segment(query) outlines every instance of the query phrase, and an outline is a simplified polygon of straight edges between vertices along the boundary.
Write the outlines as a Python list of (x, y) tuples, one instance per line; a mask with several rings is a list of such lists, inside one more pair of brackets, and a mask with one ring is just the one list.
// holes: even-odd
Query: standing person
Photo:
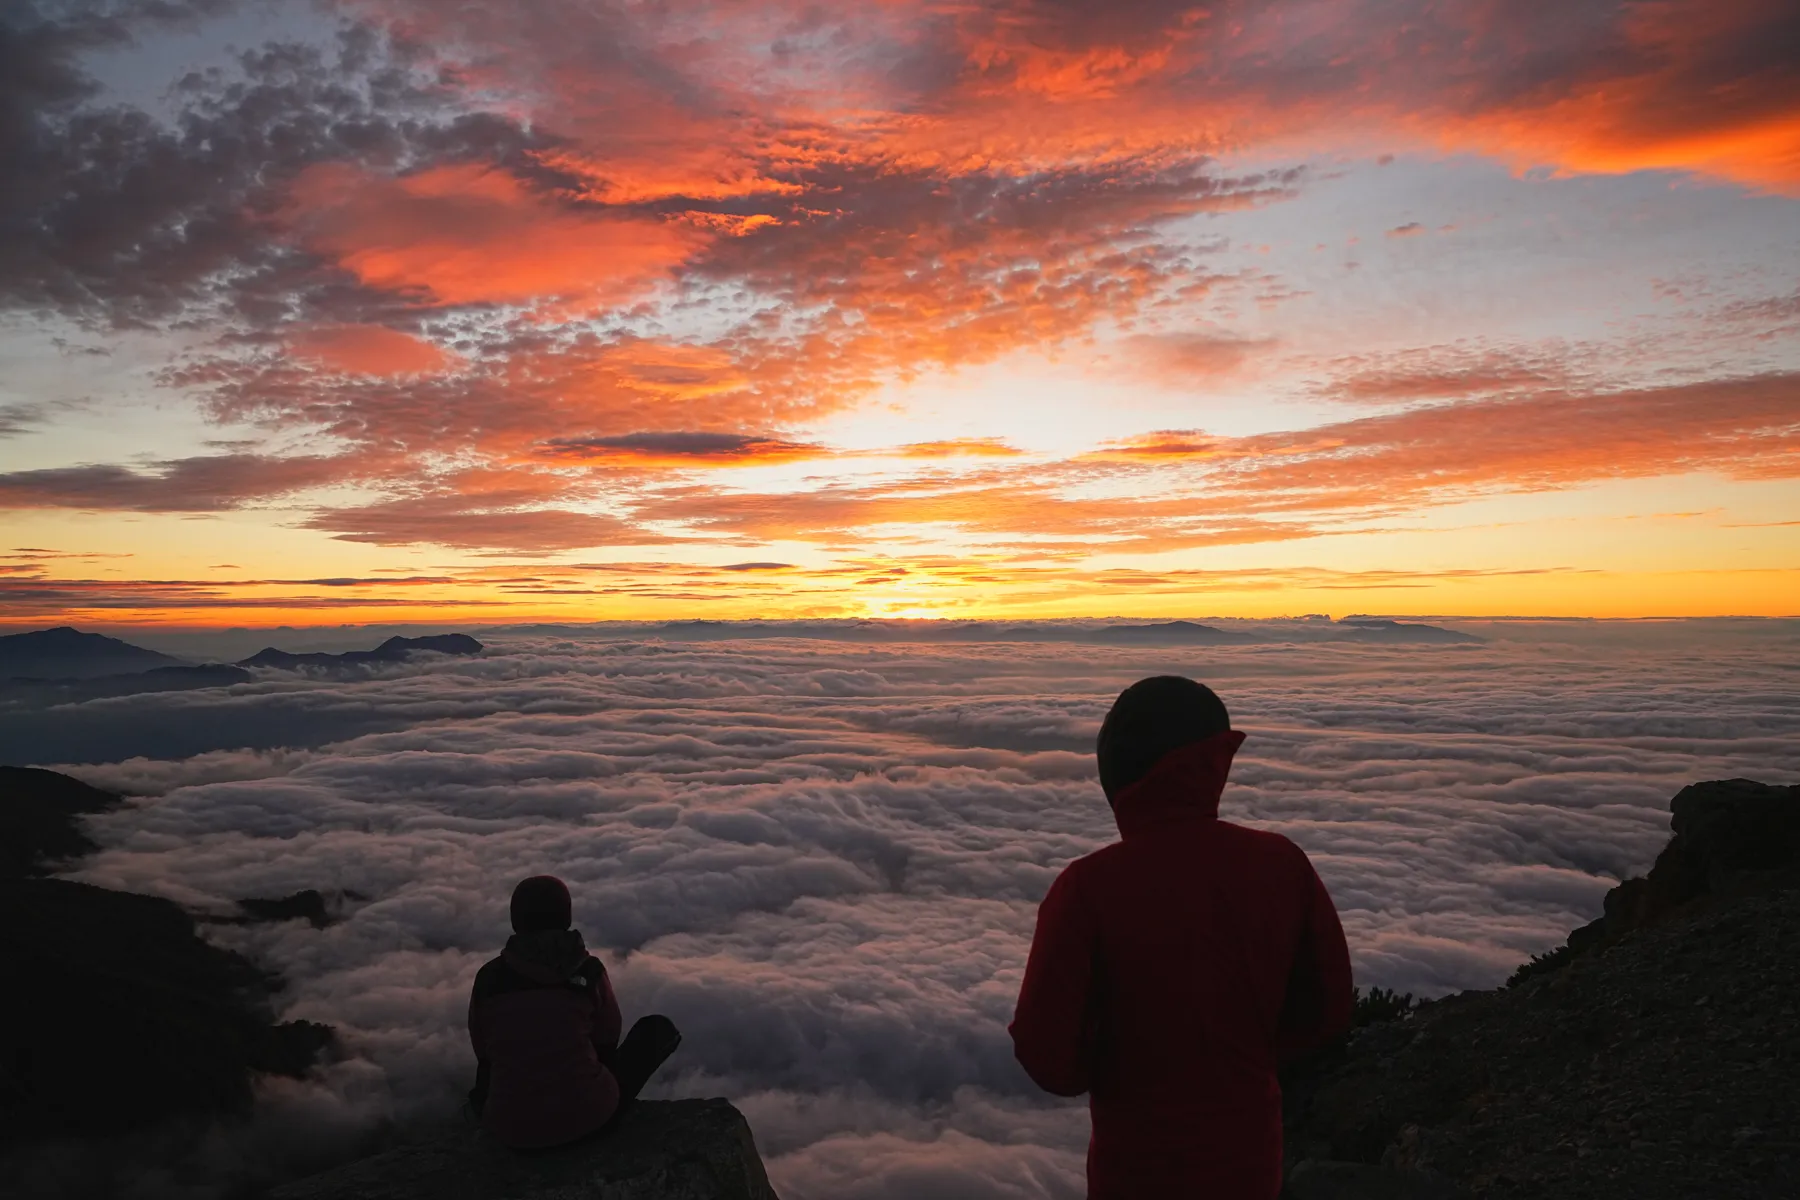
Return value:
[(1142, 679), (1120, 694), (1101, 727), (1096, 751), (1101, 782), (1122, 839), (1071, 863), (1054, 882), (1042, 904), (1011, 1031), (1017, 1058), (1034, 1081), (1058, 1096), (1089, 1093), (1092, 1128), (1087, 1167), (1090, 1200), (1273, 1200), (1281, 1188), (1282, 1142), (1278, 1060), (1330, 1040), (1347, 1027), (1352, 1001), (1349, 955), (1335, 907), (1304, 852), (1286, 837), (1218, 820), (1219, 797), (1243, 733), (1231, 730), (1226, 707), (1210, 689), (1183, 677)]
[(603, 963), (588, 953), (579, 931), (572, 928), (572, 904), (568, 888), (554, 876), (533, 876), (516, 885), (509, 912), (514, 932), (501, 955), (482, 966), (473, 985), (468, 1014), (469, 1035), (477, 1060), (477, 1081), (469, 1101), (486, 1128), (506, 1145), (521, 1149), (545, 1148), (572, 1141), (600, 1129), (631, 1100), (680, 1043), (680, 1034), (666, 1016), (652, 1015), (640, 1019), (620, 1043), (622, 1015)]

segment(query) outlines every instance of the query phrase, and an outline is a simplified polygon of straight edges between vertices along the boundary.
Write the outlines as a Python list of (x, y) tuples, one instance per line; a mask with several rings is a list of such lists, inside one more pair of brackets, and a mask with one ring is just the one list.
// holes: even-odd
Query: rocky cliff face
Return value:
[(742, 1114), (724, 1099), (637, 1102), (603, 1134), (557, 1150), (525, 1154), (507, 1150), (470, 1127), (431, 1140), (406, 1145), (282, 1187), (269, 1200), (776, 1200)]
[(248, 961), (201, 939), (192, 916), (168, 900), (42, 876), (57, 863), (92, 850), (78, 818), (119, 804), (120, 798), (51, 771), (0, 766), (0, 961), (8, 971), (0, 991), (0, 1152), (49, 1139), (131, 1133), (173, 1118), (248, 1114), (256, 1075), (304, 1076), (331, 1040), (327, 1027), (307, 1022), (276, 1023), (269, 1006), (279, 982)]
[(1674, 836), (1647, 878), (1624, 881), (1607, 896), (1605, 917), (1572, 935), (1568, 945), (1527, 965), (1505, 989), (1454, 995), (1356, 1031), (1347, 1044), (1285, 1077), (1291, 1192), (1296, 1199), (1446, 1195), (1594, 1200), (1800, 1196), (1800, 1110), (1791, 1093), (1800, 1073), (1800, 790), (1734, 780), (1690, 786), (1672, 801)]

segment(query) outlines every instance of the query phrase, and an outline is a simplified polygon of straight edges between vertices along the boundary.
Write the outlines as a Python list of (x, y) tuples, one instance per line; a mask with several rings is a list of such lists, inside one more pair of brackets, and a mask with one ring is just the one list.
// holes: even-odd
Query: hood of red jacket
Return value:
[(1197, 818), (1217, 818), (1220, 799), (1235, 754), (1247, 736), (1238, 730), (1228, 730), (1179, 748), (1161, 757), (1148, 774), (1119, 793), (1111, 802), (1121, 835), (1128, 838), (1146, 833), (1170, 821)]

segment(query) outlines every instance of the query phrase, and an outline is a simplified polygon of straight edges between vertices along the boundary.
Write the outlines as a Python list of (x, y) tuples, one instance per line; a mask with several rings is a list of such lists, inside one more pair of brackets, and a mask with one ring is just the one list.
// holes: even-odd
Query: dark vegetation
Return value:
[(171, 901), (42, 876), (49, 864), (93, 849), (77, 818), (121, 803), (120, 798), (51, 771), (0, 767), (0, 846), (0, 960), (7, 968), (0, 990), (0, 1146), (65, 1137), (121, 1134), (175, 1117), (247, 1114), (257, 1074), (302, 1076), (329, 1044), (330, 1029), (311, 1022), (275, 1023), (268, 1003), (279, 981), (241, 957), (202, 941), (191, 916)]
[(1604, 917), (1572, 934), (1567, 944), (1522, 966), (1504, 988), (1412, 1004), (1387, 992), (1359, 997), (1357, 1025), (1344, 1043), (1283, 1073), (1289, 1159), (1384, 1165), (1396, 1181), (1436, 1179), (1475, 1197), (1566, 1197), (1584, 1200), (1800, 1196), (1800, 1109), (1791, 1098), (1800, 1070), (1800, 789), (1733, 780), (1687, 786), (1672, 802), (1674, 836), (1645, 878), (1626, 880), (1607, 895)]

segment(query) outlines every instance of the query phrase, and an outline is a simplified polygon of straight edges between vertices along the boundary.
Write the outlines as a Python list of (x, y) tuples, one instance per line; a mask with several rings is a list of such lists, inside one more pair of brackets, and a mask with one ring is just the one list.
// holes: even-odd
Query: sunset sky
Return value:
[(15, 627), (782, 617), (1258, 616), (1312, 612), (1637, 616), (1800, 613), (1800, 8), (1790, 0), (1366, 0), (1216, 3), (872, 0), (861, 4), (384, 0), (378, 3), (8, 3), (0, 30), (0, 620)]

